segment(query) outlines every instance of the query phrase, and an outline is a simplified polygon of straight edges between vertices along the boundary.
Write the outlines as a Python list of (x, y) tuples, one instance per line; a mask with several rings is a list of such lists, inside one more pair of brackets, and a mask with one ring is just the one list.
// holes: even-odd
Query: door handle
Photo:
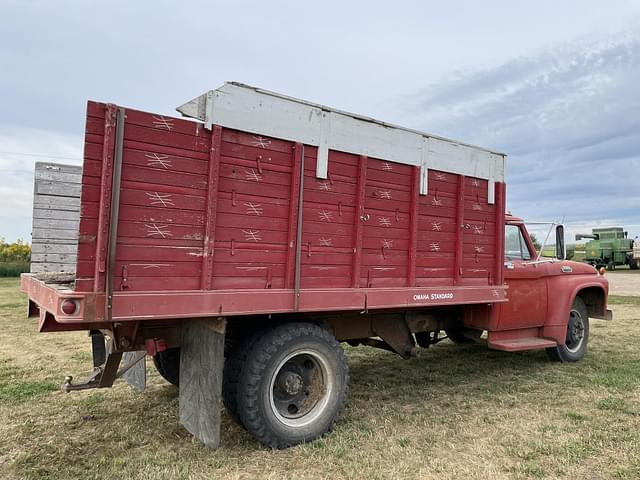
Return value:
[(505, 268), (508, 270), (512, 270), (516, 268), (512, 262), (505, 262)]

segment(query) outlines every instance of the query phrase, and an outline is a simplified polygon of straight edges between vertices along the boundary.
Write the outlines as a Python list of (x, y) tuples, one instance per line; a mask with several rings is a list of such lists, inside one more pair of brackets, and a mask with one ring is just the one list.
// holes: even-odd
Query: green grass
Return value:
[(613, 295), (609, 295), (608, 300), (608, 305), (631, 305), (640, 306), (640, 296), (629, 296)]
[(457, 478), (482, 479), (595, 478), (640, 479), (640, 313), (636, 297), (613, 297), (614, 322), (592, 321), (590, 349), (583, 361), (573, 364), (550, 363), (544, 352), (507, 353), (489, 350), (480, 345), (456, 346), (447, 341), (421, 352), (418, 358), (403, 360), (392, 354), (363, 347), (347, 348), (351, 377), (350, 399), (344, 416), (329, 436), (283, 451), (271, 451), (259, 445), (223, 412), (221, 447), (214, 452), (194, 441), (179, 423), (177, 389), (164, 382), (150, 366), (147, 391), (138, 394), (120, 381), (114, 388), (63, 394), (57, 388), (66, 374), (80, 375), (90, 370), (89, 341), (85, 333), (37, 334), (37, 321), (24, 319), (24, 296), (17, 292), (17, 279), (0, 279), (0, 419), (0, 479), (82, 479), (339, 478)]
[(22, 273), (29, 272), (30, 268), (30, 264), (27, 262), (0, 262), (0, 277), (17, 277)]

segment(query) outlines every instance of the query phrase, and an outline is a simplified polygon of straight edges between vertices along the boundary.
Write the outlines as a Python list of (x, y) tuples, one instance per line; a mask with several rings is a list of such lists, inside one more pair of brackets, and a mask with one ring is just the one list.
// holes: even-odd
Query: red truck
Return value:
[(20, 284), (29, 297), (29, 315), (38, 316), (40, 332), (89, 330), (93, 345), (94, 371), (83, 384), (65, 380), (64, 390), (109, 387), (121, 374), (140, 387), (144, 386), (144, 357), (150, 354), (161, 376), (179, 387), (180, 421), (194, 436), (214, 448), (219, 442), (220, 399), (231, 416), (264, 444), (278, 449), (316, 438), (331, 430), (346, 403), (349, 373), (341, 342), (383, 348), (407, 358), (447, 337), (455, 343), (486, 341), (487, 347), (510, 352), (545, 348), (553, 360), (577, 362), (586, 352), (590, 318), (612, 319), (607, 306), (608, 282), (591, 266), (565, 260), (563, 226), (556, 226), (556, 258), (542, 258), (536, 251), (522, 220), (505, 213), (505, 155), (241, 84), (230, 82), (177, 108), (188, 120), (89, 101), (87, 111), (76, 275), (23, 274)]

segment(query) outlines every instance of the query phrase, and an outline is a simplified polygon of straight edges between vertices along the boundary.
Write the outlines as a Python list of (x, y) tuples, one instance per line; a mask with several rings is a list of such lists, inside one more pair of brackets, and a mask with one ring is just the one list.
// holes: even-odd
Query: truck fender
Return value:
[(556, 280), (562, 279), (562, 282), (556, 281), (550, 281), (548, 288), (549, 293), (548, 298), (548, 302), (547, 319), (543, 327), (542, 336), (556, 341), (560, 344), (564, 344), (566, 337), (567, 324), (570, 310), (577, 295), (581, 296), (585, 302), (590, 317), (601, 318), (606, 318), (607, 313), (606, 308), (606, 291), (602, 284), (597, 282), (589, 282), (585, 283), (582, 278), (571, 282), (566, 282), (567, 277), (560, 277)]

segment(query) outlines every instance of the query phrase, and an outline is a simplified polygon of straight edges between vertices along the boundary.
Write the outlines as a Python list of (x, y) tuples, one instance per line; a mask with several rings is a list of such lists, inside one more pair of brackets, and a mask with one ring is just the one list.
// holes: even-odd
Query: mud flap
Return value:
[(182, 328), (181, 337), (179, 401), (179, 414), (181, 424), (195, 437), (209, 447), (218, 448), (220, 440), (221, 399), (224, 356), (225, 319), (221, 317), (214, 319), (198, 319), (185, 322)]
[(130, 385), (139, 391), (145, 390), (146, 386), (146, 354), (145, 350), (140, 352), (126, 352), (123, 357), (123, 362), (126, 367), (131, 364), (133, 365), (123, 373), (124, 380)]

